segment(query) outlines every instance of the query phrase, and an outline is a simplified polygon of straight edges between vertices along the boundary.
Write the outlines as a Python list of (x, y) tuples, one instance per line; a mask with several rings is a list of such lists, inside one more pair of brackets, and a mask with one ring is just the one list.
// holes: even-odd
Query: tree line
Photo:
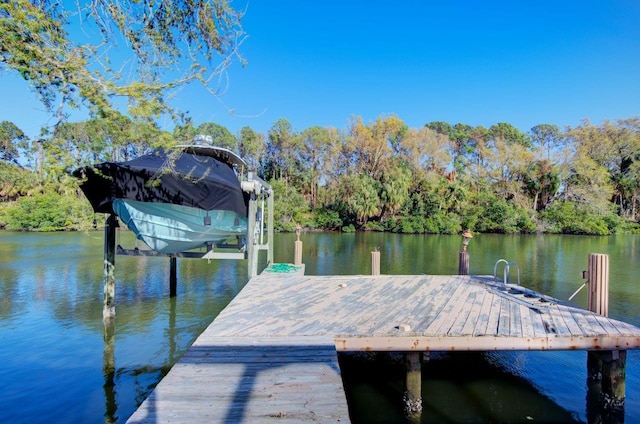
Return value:
[(381, 116), (369, 124), (356, 116), (343, 128), (313, 126), (298, 132), (284, 117), (275, 122), (265, 134), (245, 126), (235, 135), (222, 125), (209, 122), (196, 126), (191, 122), (175, 127), (173, 132), (160, 131), (154, 123), (134, 121), (123, 115), (64, 123), (31, 141), (13, 122), (0, 122), (0, 228), (19, 230), (54, 230), (83, 229), (95, 225), (94, 215), (70, 172), (81, 166), (104, 161), (125, 161), (152, 149), (190, 142), (198, 134), (210, 135), (216, 145), (233, 150), (247, 161), (248, 166), (275, 188), (277, 230), (292, 231), (298, 223), (310, 229), (350, 231), (358, 230), (454, 234), (466, 229), (478, 232), (527, 233), (609, 234), (639, 232), (640, 160), (640, 117), (635, 117), (594, 124), (586, 120), (576, 127), (561, 128), (552, 124), (539, 124), (525, 133), (504, 121), (488, 127), (436, 121), (411, 129), (396, 115)]

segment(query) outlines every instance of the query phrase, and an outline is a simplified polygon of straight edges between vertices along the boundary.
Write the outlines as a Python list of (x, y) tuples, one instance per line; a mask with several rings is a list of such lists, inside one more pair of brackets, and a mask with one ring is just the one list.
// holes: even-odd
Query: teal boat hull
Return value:
[(135, 233), (137, 238), (145, 243), (155, 251), (168, 254), (181, 252), (220, 243), (234, 237), (245, 237), (247, 229), (247, 218), (229, 210), (218, 210), (206, 211), (202, 209), (188, 206), (166, 203), (146, 202), (124, 199), (115, 199), (113, 203), (113, 210), (127, 227)]

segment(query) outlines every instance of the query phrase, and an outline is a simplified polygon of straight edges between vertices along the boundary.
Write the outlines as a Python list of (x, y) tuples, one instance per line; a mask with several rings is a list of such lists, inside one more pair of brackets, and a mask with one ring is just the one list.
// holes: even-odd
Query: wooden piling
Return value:
[[(612, 350), (610, 351), (589, 351), (587, 358), (588, 390), (587, 403), (587, 414), (590, 422), (624, 423), (625, 394), (626, 390), (626, 350)], [(605, 254), (590, 253), (588, 257), (587, 283), (588, 287), (588, 309), (601, 315), (608, 316), (609, 264), (609, 257)]]
[(371, 254), (371, 275), (380, 275), (380, 251), (372, 251)]
[(299, 223), (296, 227), (296, 239), (294, 247), (294, 265), (298, 266), (303, 264), (302, 263), (302, 241), (300, 240), (301, 228), (300, 224)]
[(294, 252), (294, 265), (301, 265), (302, 263), (302, 241), (298, 240), (295, 241)]
[(410, 423), (418, 423), (421, 421), (422, 409), (421, 376), (421, 365), (420, 352), (408, 352), (404, 354), (405, 358), (406, 375), (405, 384), (405, 389), (403, 401), (404, 403), (404, 413)]
[(467, 250), (470, 241), (473, 237), (471, 231), (467, 228), (462, 235), (463, 238), (462, 249), (459, 253), (459, 260), (458, 275), (469, 275), (469, 254)]
[(177, 260), (176, 256), (171, 256), (170, 259), (170, 297), (175, 297), (177, 294)]
[(590, 253), (588, 257), (588, 269), (587, 273), (588, 295), (588, 309), (601, 315), (607, 317), (608, 313), (609, 277), (609, 256), (605, 254)]
[(469, 252), (465, 250), (459, 252), (459, 262), (458, 275), (469, 275)]
[(115, 214), (111, 214), (107, 217), (104, 232), (104, 261), (103, 274), (104, 278), (103, 297), (103, 320), (115, 318), (115, 252), (117, 219)]

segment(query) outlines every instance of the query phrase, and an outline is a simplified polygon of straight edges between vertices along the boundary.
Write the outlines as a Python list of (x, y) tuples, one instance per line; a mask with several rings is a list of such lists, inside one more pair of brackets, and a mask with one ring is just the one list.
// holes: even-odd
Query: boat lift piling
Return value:
[(115, 252), (117, 219), (115, 214), (111, 213), (107, 217), (104, 230), (104, 261), (103, 274), (104, 278), (103, 303), (103, 320), (108, 320), (115, 317)]
[[(274, 207), (273, 190), (271, 186), (252, 172), (249, 172), (247, 181), (242, 182), (243, 191), (250, 193), (247, 232), (246, 239), (247, 243), (246, 248), (246, 258), (248, 261), (248, 278), (250, 279), (258, 274), (258, 260), (260, 250), (267, 250), (267, 265), (273, 264), (273, 238), (274, 218), (273, 220)], [(267, 201), (267, 243), (264, 243), (264, 215), (265, 217), (264, 205), (265, 197)]]

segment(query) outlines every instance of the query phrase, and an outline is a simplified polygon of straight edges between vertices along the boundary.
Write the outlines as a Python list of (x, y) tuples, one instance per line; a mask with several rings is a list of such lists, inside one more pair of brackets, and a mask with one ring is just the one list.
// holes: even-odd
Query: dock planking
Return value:
[(246, 422), (258, 423), (278, 421), (296, 423), (303, 422), (342, 423), (348, 422), (348, 411), (333, 339), (324, 337), (268, 337), (256, 338), (220, 337), (199, 337), (133, 415), (129, 418), (128, 423), (191, 422), (232, 423)]
[(593, 313), (516, 285), (505, 284), (488, 276), (390, 276), (311, 276), (265, 273), (253, 278), (200, 336), (128, 421), (132, 423), (155, 422), (270, 422), (274, 420), (297, 422), (349, 422), (348, 411), (336, 351), (563, 350), (620, 350), (640, 348), (640, 328)]
[[(279, 336), (334, 336), (338, 350), (380, 350), (380, 345), (362, 346), (363, 339), (399, 339), (388, 350), (406, 351), (415, 349), (413, 340), (408, 346), (405, 339), (411, 338), (418, 342), (421, 350), (458, 350), (601, 349), (637, 349), (640, 342), (640, 328), (604, 317), (516, 285), (506, 285), (490, 277), (478, 276), (306, 276), (302, 278), (280, 278), (273, 276), (256, 276), (205, 332), (213, 332), (219, 336), (259, 337), (264, 335)], [(439, 345), (443, 338), (447, 339), (448, 347)]]

